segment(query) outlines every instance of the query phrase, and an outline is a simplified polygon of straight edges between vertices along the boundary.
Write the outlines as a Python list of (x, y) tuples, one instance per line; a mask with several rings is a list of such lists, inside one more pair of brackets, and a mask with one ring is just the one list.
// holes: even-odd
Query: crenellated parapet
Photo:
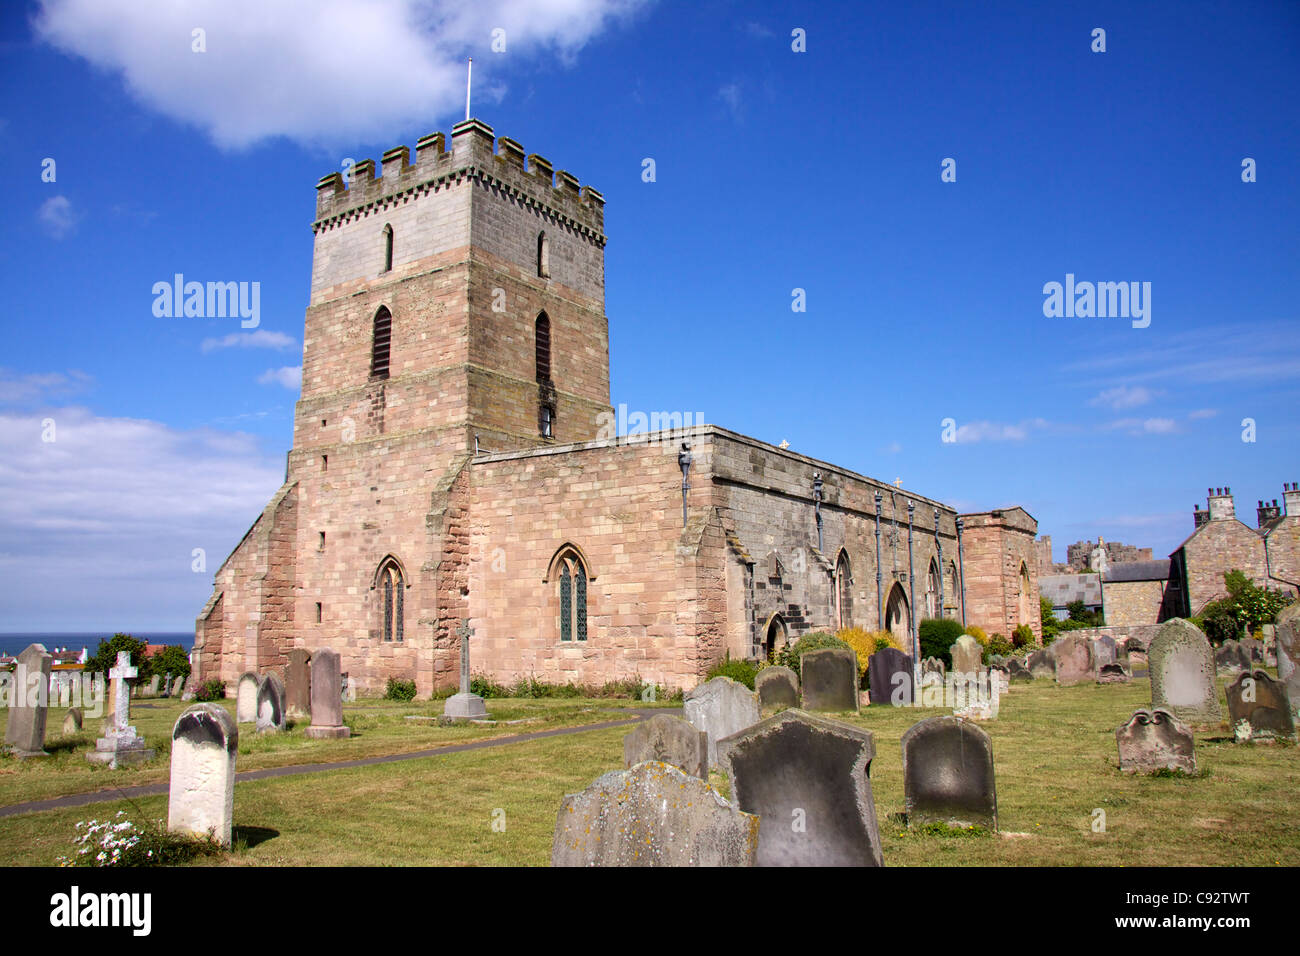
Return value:
[(494, 140), (493, 128), (474, 118), (458, 123), (452, 128), (450, 150), (441, 131), (422, 136), (416, 145), (414, 162), (407, 146), (392, 147), (383, 154), (378, 172), (372, 158), (354, 164), (347, 182), (340, 171), (324, 176), (317, 185), (317, 210), (313, 230), (317, 233), (356, 218), (361, 218), (468, 180), (515, 203), (530, 207), (603, 247), (606, 238), (603, 231), (604, 195), (565, 170), (555, 170), (549, 160), (537, 154), (527, 155), (521, 143), (504, 136)]

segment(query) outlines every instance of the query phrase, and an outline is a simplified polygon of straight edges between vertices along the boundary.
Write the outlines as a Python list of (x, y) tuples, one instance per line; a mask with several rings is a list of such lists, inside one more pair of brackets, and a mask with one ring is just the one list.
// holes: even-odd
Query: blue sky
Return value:
[[(0, 165), (11, 192), (0, 263), (7, 300), (0, 396), (0, 630), (187, 630), (210, 593), (212, 574), (281, 482), (289, 444), (309, 280), (316, 180), (342, 165), (449, 127), (463, 115), (464, 57), (474, 55), (474, 115), (605, 193), (613, 402), (637, 410), (699, 411), (710, 421), (973, 510), (1022, 504), (1057, 545), (1099, 535), (1167, 553), (1192, 529), (1191, 509), (1210, 485), (1233, 487), (1239, 512), (1253, 527), (1255, 499), (1281, 497), (1281, 482), (1300, 479), (1300, 235), (1299, 5), (1293, 3), (683, 4), (596, 0), (490, 0), (461, 8), (428, 0), (302, 3), (52, 0), (7, 5), (0, 21)], [(260, 282), (262, 322), (254, 335), (235, 319), (155, 318), (151, 286), (179, 272), (192, 279)], [(1045, 317), (1043, 285), (1070, 275), (1082, 281), (1151, 283), (1150, 326), (1136, 329), (1128, 319)], [(956, 160), (956, 182), (941, 182), (943, 159)], [(793, 289), (805, 289), (807, 312), (791, 311)], [(1243, 159), (1255, 160), (1257, 182), (1242, 182)], [(1105, 29), (1106, 52), (1092, 53), (1094, 28)], [(792, 30), (806, 31), (806, 53), (792, 50)], [(506, 52), (491, 50), (495, 28), (505, 30)], [(644, 159), (655, 160), (655, 182), (643, 182)]]

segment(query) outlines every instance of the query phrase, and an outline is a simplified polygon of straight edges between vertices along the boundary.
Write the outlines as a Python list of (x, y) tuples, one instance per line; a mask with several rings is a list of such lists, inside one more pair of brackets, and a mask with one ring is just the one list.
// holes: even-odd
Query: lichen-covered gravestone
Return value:
[(1097, 682), (1101, 684), (1128, 683), (1132, 677), (1121, 663), (1115, 661), (1102, 664), (1098, 669)]
[(310, 717), (311, 693), (310, 651), (302, 648), (297, 648), (289, 650), (285, 681), (286, 709), (287, 717), (293, 719), (304, 719)]
[(285, 691), (277, 674), (269, 673), (260, 681), (257, 698), (256, 728), (258, 733), (279, 732), (285, 730)]
[(1237, 741), (1267, 738), (1294, 739), (1296, 732), (1296, 725), (1284, 682), (1273, 679), (1264, 669), (1243, 672), (1225, 688), (1230, 718)]
[(873, 734), (857, 727), (797, 710), (787, 710), (718, 742), (721, 765), (730, 779), (734, 803), (742, 810), (761, 818), (756, 864), (762, 866), (882, 866), (881, 845), (869, 773), (875, 755)]
[(311, 705), (312, 723), (304, 732), (308, 738), (345, 738), (350, 736), (350, 729), (342, 723), (342, 676), (339, 657), (336, 651), (326, 648), (314, 652), (311, 661)]
[(1093, 641), (1079, 635), (1068, 635), (1054, 642), (1055, 658), (1055, 674), (1058, 685), (1067, 686), (1094, 681), (1096, 672)]
[(1278, 677), (1285, 685), (1291, 704), (1293, 716), (1300, 714), (1300, 604), (1291, 604), (1278, 615), (1275, 632)]
[(1149, 664), (1147, 652), (1141, 651), (1131, 651), (1128, 655), (1128, 665), (1130, 673), (1133, 677), (1140, 677), (1149, 676)]
[(1222, 718), (1215, 682), (1215, 667), (1209, 642), (1197, 627), (1184, 619), (1173, 619), (1162, 625), (1148, 652), (1152, 697), (1152, 710), (1165, 709), (1182, 721), (1190, 723), (1216, 723)]
[(871, 655), (868, 664), (869, 701), (873, 705), (909, 706), (913, 703), (915, 678), (912, 657), (893, 647), (885, 647)]
[(552, 866), (699, 866), (754, 866), (759, 837), (759, 818), (733, 807), (701, 779), (687, 775), (671, 764), (649, 761), (625, 771), (604, 774), (583, 792), (565, 796), (557, 816), (551, 856)]
[(254, 723), (257, 719), (257, 706), (258, 690), (260, 681), (257, 674), (253, 672), (246, 672), (238, 679), (236, 695), (236, 718), (238, 723)]
[(980, 825), (997, 830), (997, 809), (994, 764), (990, 737), (981, 727), (959, 717), (939, 716), (921, 721), (908, 729), (901, 738), (906, 811), (909, 824), (936, 822), (962, 827)]
[(1251, 662), (1249, 652), (1241, 646), (1239, 642), (1233, 639), (1227, 639), (1214, 651), (1214, 659), (1217, 672), (1221, 675), (1230, 676), (1242, 671), (1251, 669)]
[(52, 657), (41, 644), (32, 643), (18, 655), (9, 694), (9, 710), (5, 738), (6, 748), (17, 757), (49, 756), (44, 749), (48, 713), (50, 677), (52, 668)]
[(657, 714), (636, 727), (624, 737), (624, 768), (629, 769), (647, 761), (657, 761), (675, 766), (691, 776), (708, 780), (708, 736), (683, 719), (669, 714)]
[(224, 707), (211, 703), (202, 703), (186, 709), (173, 727), (168, 810), (168, 830), (199, 837), (210, 835), (223, 846), (230, 846), (233, 817), (233, 797), (238, 739), (238, 726)]
[(941, 682), (946, 672), (944, 661), (936, 657), (927, 657), (922, 662), (922, 674), (923, 678), (931, 674), (937, 674)]
[(707, 734), (709, 766), (717, 766), (717, 741), (758, 722), (760, 714), (757, 696), (745, 686), (727, 677), (718, 677), (696, 687), (686, 694), (683, 706), (685, 717), (693, 726)]
[(791, 668), (780, 666), (771, 666), (759, 671), (755, 679), (755, 692), (758, 697), (760, 709), (766, 709), (778, 707), (798, 707), (800, 702), (799, 677)]
[(1101, 635), (1093, 642), (1094, 658), (1097, 667), (1116, 661), (1118, 657), (1118, 647), (1116, 641), (1110, 635)]
[(1191, 730), (1172, 713), (1162, 708), (1150, 710), (1138, 709), (1116, 732), (1120, 769), (1126, 772), (1150, 773), (1167, 769), (1195, 773), (1194, 737)]
[(1049, 649), (1045, 648), (1030, 652), (1026, 659), (1026, 667), (1034, 678), (1049, 678), (1055, 676), (1055, 666)]
[(801, 705), (804, 709), (814, 711), (859, 711), (859, 674), (856, 652), (850, 648), (825, 648), (805, 653), (800, 658)]
[(1242, 639), (1238, 642), (1240, 647), (1247, 653), (1252, 664), (1264, 662), (1264, 642), (1254, 638), (1247, 637)]
[(978, 674), (983, 672), (985, 668), (982, 662), (983, 647), (976, 639), (968, 635), (961, 635), (952, 646), (950, 651), (952, 666), (950, 671), (953, 675), (962, 674)]
[(1013, 657), (1008, 663), (1007, 668), (1010, 681), (1018, 683), (1032, 681), (1033, 675), (1024, 661)]

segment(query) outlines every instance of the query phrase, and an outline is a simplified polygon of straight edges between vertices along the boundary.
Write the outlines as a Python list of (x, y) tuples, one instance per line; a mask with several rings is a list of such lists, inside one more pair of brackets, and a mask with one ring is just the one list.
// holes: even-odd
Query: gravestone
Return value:
[[(912, 657), (893, 647), (885, 647), (870, 656), (868, 666), (869, 700), (872, 705), (907, 706), (913, 704), (915, 680)], [(807, 710), (822, 709), (805, 706)]]
[(305, 735), (311, 739), (334, 738), (345, 738), (350, 736), (350, 729), (343, 724), (341, 686), (342, 678), (339, 657), (336, 651), (327, 648), (313, 652), (311, 660), (311, 704), (312, 724), (305, 729)]
[(237, 682), (236, 695), (236, 718), (238, 723), (254, 723), (257, 718), (257, 695), (260, 681), (257, 673), (249, 671), (241, 675)]
[(983, 648), (976, 639), (968, 635), (961, 635), (952, 646), (950, 652), (952, 664), (951, 674), (978, 674), (983, 672), (985, 668), (982, 663)]
[(1130, 673), (1133, 677), (1145, 677), (1149, 676), (1149, 664), (1147, 652), (1137, 651), (1133, 651), (1128, 654), (1128, 665)]
[(8, 718), (5, 737), (6, 748), (17, 758), (48, 756), (44, 749), (48, 713), (50, 679), (53, 659), (42, 644), (32, 643), (17, 656), (10, 692)]
[(1174, 619), (1163, 624), (1150, 646), (1148, 654), (1152, 696), (1152, 710), (1165, 709), (1182, 721), (1190, 723), (1216, 723), (1222, 718), (1215, 682), (1215, 667), (1209, 643), (1199, 629), (1185, 619)]
[(1164, 769), (1182, 770), (1187, 773), (1196, 773), (1193, 735), (1191, 730), (1171, 712), (1162, 708), (1155, 708), (1151, 710), (1139, 709), (1116, 732), (1120, 769), (1126, 772), (1150, 773)]
[(874, 739), (870, 731), (792, 708), (718, 742), (719, 760), (731, 783), (733, 801), (742, 811), (755, 814), (764, 822), (758, 831), (757, 866), (882, 866), (881, 845), (869, 773), (874, 753)]
[(1010, 684), (1010, 673), (1008, 667), (1004, 664), (991, 664), (988, 669), (988, 674), (990, 682), (997, 681), (997, 692), (1000, 694), (1008, 692)]
[(167, 672), (162, 682), (160, 692), (163, 697), (171, 697), (172, 679), (171, 672)]
[(171, 697), (177, 697), (181, 696), (184, 690), (185, 682), (185, 677), (178, 677), (173, 680), (171, 691)]
[(260, 682), (257, 697), (256, 729), (258, 733), (279, 732), (284, 731), (286, 718), (285, 707), (285, 692), (279, 677), (274, 673), (268, 673)]
[(1253, 638), (1248, 637), (1242, 639), (1238, 642), (1240, 647), (1247, 653), (1252, 664), (1264, 662), (1264, 651), (1265, 647), (1263, 641)]
[(52, 680), (55, 684), (52, 688), (52, 697), (56, 692), (58, 707), (70, 707), (72, 703), (73, 676), (65, 672), (52, 674)]
[(1300, 604), (1291, 604), (1278, 614), (1275, 633), (1278, 677), (1284, 683), (1291, 702), (1293, 716), (1300, 712)]
[(115, 769), (122, 766), (146, 761), (154, 757), (155, 751), (145, 746), (145, 741), (129, 723), (130, 709), (130, 698), (126, 681), (139, 675), (138, 669), (132, 666), (128, 652), (118, 652), (116, 663), (108, 672), (113, 686), (115, 705), (104, 730), (104, 736), (96, 740), (96, 750), (85, 754), (91, 763), (103, 763)]
[(718, 677), (696, 687), (686, 694), (683, 705), (685, 717), (697, 729), (706, 733), (708, 741), (708, 765), (717, 766), (717, 741), (759, 722), (760, 714), (757, 696), (742, 684), (726, 677)]
[(1119, 661), (1102, 664), (1098, 669), (1097, 682), (1101, 684), (1126, 683), (1130, 681), (1131, 675)]
[(285, 682), (286, 706), (287, 717), (291, 719), (308, 719), (311, 715), (311, 674), (310, 670), (311, 652), (303, 648), (296, 648), (289, 651)]
[(83, 713), (81, 708), (74, 707), (69, 709), (65, 715), (62, 731), (64, 736), (69, 736), (81, 732), (83, 725)]
[(1249, 652), (1242, 647), (1239, 642), (1233, 639), (1227, 639), (1214, 653), (1214, 659), (1216, 670), (1220, 675), (1232, 675), (1241, 671), (1250, 669), (1251, 665)]
[(663, 867), (692, 866), (711, 867), (754, 866), (759, 837), (759, 818), (733, 807), (703, 781), (667, 763), (647, 761), (627, 771), (606, 773), (581, 793), (565, 795), (557, 816), (551, 860), (553, 866)]
[(694, 777), (708, 780), (708, 736), (683, 719), (669, 714), (657, 714), (638, 725), (623, 738), (624, 768), (629, 769), (647, 761), (655, 761), (671, 765)]
[(1034, 678), (1051, 678), (1055, 676), (1055, 665), (1048, 647), (1030, 652), (1026, 659), (1026, 667)]
[(1243, 671), (1226, 689), (1230, 721), (1238, 741), (1266, 738), (1294, 739), (1296, 727), (1290, 700), (1287, 695), (1285, 684), (1274, 679), (1264, 670)]
[(1101, 635), (1093, 642), (1094, 660), (1098, 668), (1105, 664), (1115, 662), (1118, 658), (1118, 647), (1116, 641), (1110, 635)]
[(1033, 675), (1027, 666), (1025, 662), (1019, 659), (1013, 658), (1008, 663), (1007, 667), (1010, 681), (1018, 683), (1032, 681)]
[(467, 619), (462, 621), (457, 633), (460, 638), (460, 692), (448, 699), (444, 706), (443, 717), (452, 721), (487, 719), (488, 715), (483, 697), (471, 692), (470, 650), (470, 640), (472, 632)]
[(937, 822), (959, 827), (978, 825), (997, 830), (997, 804), (991, 738), (981, 727), (959, 717), (937, 716), (919, 722), (908, 729), (901, 738), (906, 813), (909, 827), (918, 823)]
[(151, 677), (148, 692), (148, 696), (153, 697), (159, 696), (161, 685), (161, 677), (155, 674)]
[(947, 671), (943, 660), (933, 656), (924, 659), (922, 662), (922, 676), (923, 678), (932, 673), (937, 674), (941, 681)]
[(771, 666), (759, 671), (755, 679), (755, 689), (761, 709), (780, 707), (798, 707), (800, 702), (799, 677), (791, 668), (780, 666)]
[(1063, 686), (1070, 686), (1085, 682), (1091, 683), (1095, 680), (1096, 672), (1093, 643), (1085, 637), (1075, 634), (1069, 634), (1056, 641), (1053, 645), (1055, 652), (1055, 674), (1057, 683)]
[(226, 709), (214, 703), (200, 703), (186, 710), (173, 727), (168, 808), (168, 831), (200, 837), (210, 835), (223, 846), (231, 845), (236, 758), (238, 750), (238, 726)]

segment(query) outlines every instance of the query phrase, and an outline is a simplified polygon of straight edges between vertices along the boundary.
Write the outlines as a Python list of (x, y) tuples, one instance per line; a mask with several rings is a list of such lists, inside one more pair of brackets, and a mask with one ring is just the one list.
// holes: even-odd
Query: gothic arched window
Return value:
[(925, 600), (926, 604), (926, 617), (931, 618), (938, 617), (940, 609), (938, 602), (939, 574), (937, 563), (932, 559), (929, 565), (926, 580)]
[(402, 642), (404, 638), (404, 582), (401, 569), (396, 560), (388, 557), (381, 565), (376, 586), (379, 593), (381, 634), (383, 642)]
[(582, 559), (573, 548), (568, 548), (557, 558), (558, 578), (559, 629), (560, 641), (586, 641), (588, 636), (587, 621), (587, 592), (588, 574)]
[(384, 245), (384, 266), (382, 271), (386, 273), (392, 270), (393, 264), (393, 249), (394, 235), (393, 230), (390, 224), (386, 224), (383, 229)]
[(373, 328), (371, 377), (375, 379), (385, 379), (389, 378), (391, 340), (392, 332), (392, 319), (391, 314), (387, 308), (381, 306), (374, 318)]
[(837, 561), (835, 573), (836, 595), (836, 604), (838, 628), (843, 629), (852, 627), (852, 594), (851, 589), (852, 579), (850, 563), (846, 552), (841, 550)]

